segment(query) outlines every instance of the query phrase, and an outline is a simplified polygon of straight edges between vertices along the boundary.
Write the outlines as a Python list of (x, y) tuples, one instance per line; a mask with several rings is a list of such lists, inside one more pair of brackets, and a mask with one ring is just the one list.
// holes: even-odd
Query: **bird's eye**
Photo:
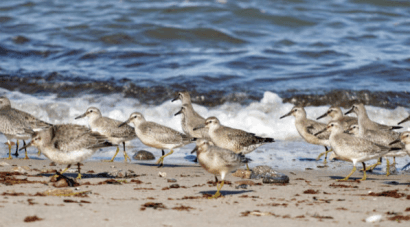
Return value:
[(297, 112), (297, 109), (295, 109), (294, 112)]

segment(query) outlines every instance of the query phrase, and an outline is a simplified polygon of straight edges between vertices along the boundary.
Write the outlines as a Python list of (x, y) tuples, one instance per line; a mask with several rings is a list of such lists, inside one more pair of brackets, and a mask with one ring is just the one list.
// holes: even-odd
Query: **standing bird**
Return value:
[(345, 115), (352, 113), (352, 112), (356, 114), (358, 118), (359, 132), (360, 135), (364, 135), (365, 131), (368, 130), (372, 130), (377, 131), (381, 130), (390, 131), (394, 129), (399, 129), (403, 127), (399, 126), (390, 126), (377, 123), (373, 121), (368, 117), (367, 112), (364, 106), (365, 105), (361, 103), (359, 104), (354, 104), (350, 110), (345, 113)]
[(77, 163), (78, 169), (78, 174), (77, 179), (81, 179), (80, 167), (80, 163), (93, 155), (98, 149), (110, 146), (113, 144), (108, 143), (106, 137), (97, 132), (93, 132), (88, 128), (84, 126), (71, 124), (63, 124), (59, 125), (55, 125), (41, 131), (34, 132), (31, 142), (25, 147), (33, 146), (37, 147), (47, 158), (59, 164), (68, 164), (67, 168), (62, 171), (61, 174), (68, 170), (72, 164)]
[[(46, 122), (40, 120), (29, 114), (25, 112), (11, 107), (11, 103), (9, 99), (3, 96), (4, 97), (0, 97), (0, 130), (6, 137), (8, 141), (9, 149), (9, 157), (6, 159), (12, 159), (11, 154), (11, 139), (17, 139), (15, 156), (18, 157), (18, 148), (19, 144), (18, 140), (23, 140), (24, 147), (26, 145), (25, 140), (31, 139), (31, 134), (29, 134), (22, 129), (31, 129), (35, 131), (41, 130), (41, 129), (52, 126), (52, 125)], [(25, 159), (29, 159), (27, 154), (27, 150), (25, 150)]]
[(115, 154), (109, 162), (113, 162), (120, 149), (118, 145), (122, 143), (123, 145), (124, 158), (124, 162), (127, 162), (127, 158), (131, 161), (125, 150), (125, 142), (135, 139), (137, 137), (134, 128), (128, 125), (121, 127), (117, 127), (123, 122), (106, 117), (103, 117), (99, 109), (95, 107), (89, 107), (85, 113), (75, 118), (75, 119), (79, 119), (84, 117), (88, 117), (88, 122), (90, 126), (92, 131), (95, 131), (107, 137), (108, 141), (113, 144), (117, 145), (117, 149)]
[(318, 120), (327, 116), (329, 116), (331, 117), (331, 121), (337, 121), (341, 122), (345, 130), (347, 130), (349, 129), (351, 125), (358, 124), (358, 119), (354, 117), (345, 116), (340, 108), (340, 107), (335, 106), (331, 106), (327, 111), (327, 112), (317, 118), (316, 120)]
[(205, 124), (205, 119), (199, 115), (195, 115), (195, 112), (191, 105), (185, 104), (183, 104), (180, 111), (176, 113), (175, 112), (175, 116), (182, 114), (181, 121), (182, 129), (186, 135), (192, 138), (201, 138), (205, 139), (209, 141), (211, 140), (208, 134), (208, 130), (206, 128), (202, 128), (198, 130), (194, 130), (194, 128), (196, 128), (200, 126)]
[[(376, 144), (368, 140), (350, 135), (344, 132), (343, 126), (337, 121), (332, 121), (328, 123), (326, 128), (319, 132), (314, 135), (318, 135), (324, 132), (330, 132), (329, 142), (335, 154), (342, 160), (349, 161), (353, 163), (353, 168), (350, 174), (343, 179), (337, 181), (347, 181), (352, 174), (356, 171), (356, 163), (361, 161), (364, 169), (366, 169), (366, 166), (364, 162), (372, 159), (376, 159), (384, 155), (393, 150), (397, 150), (397, 148), (391, 148), (384, 146)], [(363, 176), (362, 181), (366, 180), (366, 171), (363, 171)]]
[(194, 110), (192, 105), (190, 96), (188, 92), (184, 91), (185, 92), (179, 92), (177, 97), (172, 100), (172, 102), (176, 101), (177, 100), (181, 100), (182, 104), (181, 110), (174, 115), (176, 116), (180, 114), (181, 114), (181, 124), (183, 132), (187, 135), (193, 138), (202, 138), (207, 140), (210, 141), (210, 138), (208, 134), (207, 129), (203, 128), (199, 130), (195, 130), (195, 132), (193, 129), (201, 125), (205, 124), (205, 119)]
[(281, 119), (291, 115), (295, 117), (295, 125), (297, 130), (300, 135), (306, 142), (317, 145), (321, 145), (325, 147), (325, 152), (319, 154), (316, 160), (319, 160), (321, 156), (325, 155), (324, 164), (326, 164), (327, 160), (327, 154), (332, 151), (327, 148), (330, 144), (329, 140), (330, 132), (326, 132), (316, 135), (315, 134), (320, 131), (326, 128), (326, 124), (321, 123), (307, 118), (305, 109), (302, 107), (294, 106), (289, 113), (286, 114), (279, 118)]
[[(189, 137), (175, 130), (165, 126), (152, 122), (145, 120), (144, 116), (141, 113), (135, 112), (130, 115), (129, 119), (118, 126), (121, 127), (129, 123), (133, 123), (135, 127), (135, 131), (138, 137), (142, 143), (148, 146), (163, 150), (162, 151), (162, 155), (157, 162), (159, 165), (159, 167), (163, 166), (163, 159), (167, 156), (172, 154), (174, 149), (185, 145), (191, 143)], [(164, 156), (164, 149), (170, 149), (170, 152)]]
[[(247, 154), (251, 152), (263, 144), (268, 143), (275, 142), (273, 138), (265, 138), (256, 136), (252, 133), (249, 133), (245, 131), (224, 126), (220, 124), (219, 120), (215, 117), (210, 117), (206, 119), (205, 124), (198, 127), (193, 130), (197, 130), (203, 128), (207, 128), (209, 136), (214, 144), (219, 147), (230, 150), (236, 153)], [(248, 164), (247, 169), (249, 170)]]
[[(359, 133), (359, 125), (352, 125), (349, 130), (344, 131), (357, 137), (363, 138), (377, 144), (387, 147), (393, 147), (398, 148), (401, 150), (392, 151), (382, 157), (386, 158), (386, 176), (390, 176), (390, 163), (388, 157), (393, 157), (393, 165), (397, 164), (396, 163), (395, 157), (402, 157), (407, 155), (404, 144), (399, 143), (392, 145), (390, 143), (391, 141), (399, 139), (400, 134), (395, 132), (379, 130), (380, 131), (369, 130), (365, 131), (365, 134), (361, 136)], [(379, 158), (378, 162), (368, 167), (366, 170), (373, 170), (376, 166), (381, 164), (381, 158)]]
[[(408, 131), (406, 131), (401, 133), (400, 138), (390, 143), (390, 145), (396, 144), (401, 142), (402, 143), (405, 145), (405, 150), (410, 157), (410, 132)], [(402, 170), (408, 168), (406, 167), (410, 166), (410, 163), (407, 163), (402, 169)]]
[(217, 175), (221, 176), (222, 181), (217, 187), (217, 191), (213, 196), (208, 198), (216, 198), (221, 196), (220, 191), (224, 184), (224, 180), (226, 175), (231, 172), (244, 165), (251, 161), (250, 159), (245, 157), (242, 153), (237, 154), (230, 150), (215, 146), (212, 145), (207, 141), (203, 139), (198, 139), (194, 138), (193, 140), (196, 140), (196, 146), (195, 150), (197, 153), (198, 162), (204, 169), (210, 173), (215, 175), (217, 181)]
[[(357, 136), (366, 139), (383, 146), (389, 146), (389, 142), (393, 140), (398, 139), (400, 134), (391, 130), (395, 129), (399, 129), (403, 127), (399, 126), (390, 126), (377, 123), (373, 121), (368, 117), (364, 104), (360, 103), (358, 104), (354, 104), (349, 111), (345, 113), (346, 115), (350, 113), (355, 113), (358, 117), (359, 132)], [(389, 153), (386, 157), (393, 157), (395, 162), (395, 157), (399, 157), (403, 156), (403, 151), (393, 152)], [(390, 167), (389, 160), (386, 158), (386, 162), (387, 166), (386, 171), (386, 176), (390, 175), (389, 168)], [(370, 167), (373, 169), (377, 166), (381, 164), (381, 159), (374, 165)], [(395, 145), (395, 147), (403, 148), (403, 145)]]

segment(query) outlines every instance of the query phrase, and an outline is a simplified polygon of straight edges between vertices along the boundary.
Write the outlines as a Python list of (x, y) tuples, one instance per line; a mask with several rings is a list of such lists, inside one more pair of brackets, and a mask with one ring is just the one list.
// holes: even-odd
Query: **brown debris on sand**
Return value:
[(33, 216), (29, 216), (25, 217), (24, 222), (31, 222), (40, 221), (44, 219), (38, 217), (35, 215)]
[(391, 190), (389, 191), (384, 191), (379, 193), (371, 192), (367, 195), (370, 196), (380, 196), (385, 197), (400, 198), (406, 196), (404, 193), (398, 193), (398, 190)]

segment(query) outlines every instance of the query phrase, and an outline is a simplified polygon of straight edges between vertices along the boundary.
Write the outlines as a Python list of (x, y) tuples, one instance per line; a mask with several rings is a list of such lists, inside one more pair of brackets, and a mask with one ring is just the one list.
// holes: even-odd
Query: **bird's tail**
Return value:
[(245, 157), (245, 155), (241, 153), (238, 153), (239, 159), (240, 157), (240, 162), (244, 164), (247, 163), (251, 162), (252, 160), (252, 159)]
[(275, 142), (274, 139), (275, 138), (269, 138), (257, 137), (255, 138), (259, 141), (257, 142), (264, 143), (270, 143)]

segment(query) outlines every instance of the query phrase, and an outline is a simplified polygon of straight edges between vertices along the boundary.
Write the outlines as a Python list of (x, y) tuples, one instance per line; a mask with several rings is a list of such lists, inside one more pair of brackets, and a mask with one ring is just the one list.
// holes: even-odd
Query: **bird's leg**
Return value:
[(19, 155), (18, 151), (19, 147), (19, 140), (17, 140), (16, 143), (16, 151), (13, 155), (16, 157), (20, 156)]
[(11, 154), (11, 143), (8, 139), (9, 153), (9, 155), (7, 159), (10, 160), (12, 159)]
[(390, 163), (388, 158), (386, 158), (386, 176), (389, 176), (390, 174)]
[(325, 155), (325, 158), (323, 163), (326, 164), (327, 162), (327, 155), (328, 153), (333, 151), (331, 148), (330, 150), (325, 146), (326, 151), (322, 153), (320, 153), (318, 157), (316, 159), (317, 161), (320, 160), (321, 156)]
[(367, 167), (366, 171), (372, 170), (379, 165), (383, 164), (382, 163), (382, 158), (381, 156), (378, 160), (378, 162), (374, 164)]
[[(69, 164), (64, 170), (60, 172), (60, 176), (61, 175), (67, 171), (71, 166), (71, 164)], [(56, 177), (57, 179), (58, 175), (58, 174), (57, 174), (52, 177)]]
[(80, 165), (82, 164), (78, 163), (77, 162), (78, 174), (77, 179), (82, 179), (81, 170)]
[(123, 142), (123, 146), (124, 158), (124, 162), (127, 163), (128, 159), (129, 159), (131, 163), (131, 159), (127, 154), (125, 150), (125, 142)]
[[(363, 178), (359, 181), (365, 181), (367, 177), (366, 172), (367, 171), (363, 171)], [(364, 169), (366, 169), (366, 166), (364, 162), (362, 162), (363, 168)]]
[(246, 163), (246, 165), (247, 171), (251, 171), (248, 165), (248, 163)]
[(113, 162), (115, 158), (119, 152), (119, 148), (117, 145), (117, 149), (116, 152), (112, 158), (111, 160), (103, 160), (106, 162)]
[[(173, 154), (173, 150), (171, 148), (171, 151), (165, 155), (161, 156), (157, 162), (157, 164), (159, 164), (158, 168), (159, 167), (163, 166), (163, 161), (165, 157), (170, 155)], [(162, 149), (162, 151), (164, 155), (164, 151)]]
[(38, 151), (37, 155), (40, 156), (41, 155), (41, 151), (38, 147)]
[(396, 164), (395, 156), (393, 158), (393, 164), (391, 164), (395, 166)]
[(219, 183), (219, 187), (217, 184), (217, 190), (215, 194), (211, 197), (208, 198), (211, 199), (212, 199), (220, 197), (221, 195), (219, 191), (220, 191), (224, 184), (224, 180), (222, 180), (220, 184)]
[(350, 174), (347, 174), (349, 175), (345, 177), (345, 178), (337, 180), (338, 181), (347, 181), (352, 174), (356, 171), (356, 166), (354, 166)]
[(29, 159), (27, 152), (26, 144), (25, 140), (23, 140), (23, 144), (25, 148), (25, 158), (23, 159)]

